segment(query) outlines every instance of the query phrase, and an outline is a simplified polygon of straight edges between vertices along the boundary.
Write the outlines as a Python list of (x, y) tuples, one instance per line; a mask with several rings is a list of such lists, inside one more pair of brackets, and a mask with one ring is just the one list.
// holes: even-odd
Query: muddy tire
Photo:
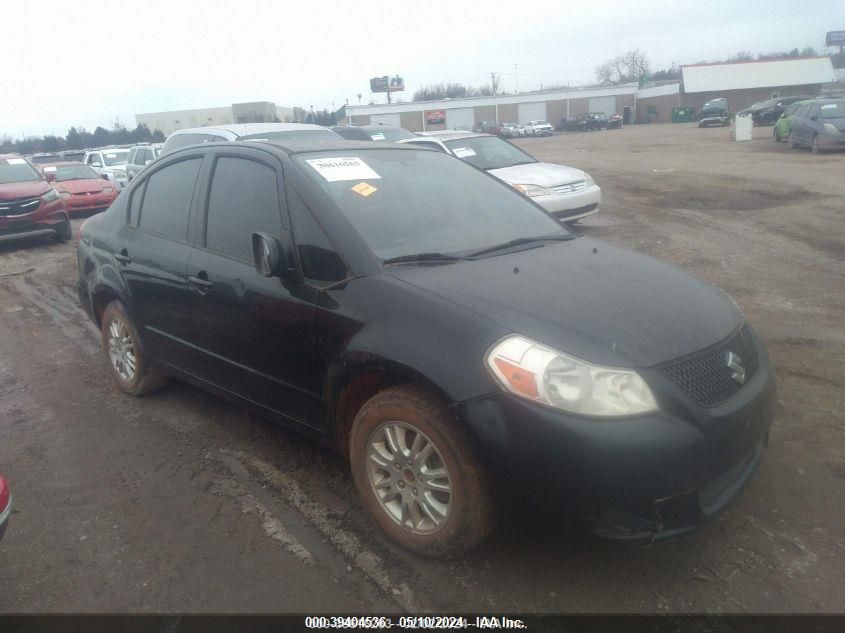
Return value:
[(814, 136), (812, 140), (811, 149), (812, 153), (817, 155), (822, 153), (821, 147), (819, 143), (818, 136)]
[(787, 140), (787, 148), (789, 149), (793, 149), (797, 148), (797, 145), (794, 139), (794, 136), (790, 133)]
[(349, 440), (352, 475), (362, 503), (375, 521), (390, 538), (406, 549), (423, 556), (445, 558), (459, 555), (482, 541), (494, 527), (494, 507), (489, 476), (461, 423), (449, 414), (444, 403), (427, 390), (414, 385), (400, 385), (382, 391), (365, 403), (355, 418)]
[(142, 349), (137, 331), (123, 304), (116, 300), (108, 304), (103, 313), (101, 323), (101, 340), (108, 367), (115, 382), (122, 391), (132, 396), (143, 396), (158, 390), (166, 384), (167, 378), (152, 368)]

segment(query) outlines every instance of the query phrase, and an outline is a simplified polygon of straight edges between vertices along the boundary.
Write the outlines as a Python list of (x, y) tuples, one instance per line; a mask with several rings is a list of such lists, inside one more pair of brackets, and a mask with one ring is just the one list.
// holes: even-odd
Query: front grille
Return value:
[(9, 216), (22, 215), (34, 212), (38, 207), (40, 202), (40, 198), (36, 197), (34, 198), (26, 198), (4, 202), (0, 202), (0, 216)]
[[(758, 356), (747, 327), (743, 326), (739, 332), (722, 344), (696, 355), (670, 364), (658, 369), (661, 374), (677, 386), (696, 403), (705, 407), (712, 407), (730, 398), (740, 391), (744, 384), (750, 383), (758, 368)], [(735, 370), (728, 366), (727, 358), (729, 351), (739, 357), (738, 361), (745, 372), (745, 381), (741, 383), (734, 379)]]
[(567, 194), (576, 193), (582, 191), (586, 189), (586, 181), (579, 181), (572, 183), (564, 184), (551, 187), (551, 190), (556, 193), (563, 194)]

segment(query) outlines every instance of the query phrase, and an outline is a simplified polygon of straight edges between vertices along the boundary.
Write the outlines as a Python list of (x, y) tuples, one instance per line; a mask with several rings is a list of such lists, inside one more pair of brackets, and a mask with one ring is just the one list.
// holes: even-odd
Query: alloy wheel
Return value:
[(404, 422), (390, 421), (382, 424), (371, 433), (367, 443), (366, 468), (373, 493), (384, 511), (398, 524), (414, 534), (425, 535), (435, 533), (444, 526), (451, 515), (453, 504), (452, 482), (446, 465), (433, 441), (418, 429)]
[(113, 317), (109, 323), (108, 334), (108, 353), (113, 368), (122, 381), (131, 382), (135, 376), (137, 363), (134, 343), (126, 325), (119, 317)]

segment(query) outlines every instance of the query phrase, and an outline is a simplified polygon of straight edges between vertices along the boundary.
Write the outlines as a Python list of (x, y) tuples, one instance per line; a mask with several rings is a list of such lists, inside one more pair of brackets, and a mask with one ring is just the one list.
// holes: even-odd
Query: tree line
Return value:
[(140, 124), (131, 130), (116, 121), (110, 130), (99, 126), (92, 132), (88, 132), (84, 127), (71, 127), (66, 136), (50, 135), (25, 137), (20, 139), (13, 139), (8, 136), (0, 137), (0, 153), (12, 152), (26, 154), (45, 152), (55, 152), (65, 150), (76, 150), (113, 145), (133, 144), (144, 142), (163, 142), (165, 138), (164, 134), (158, 130), (151, 132), (145, 124)]

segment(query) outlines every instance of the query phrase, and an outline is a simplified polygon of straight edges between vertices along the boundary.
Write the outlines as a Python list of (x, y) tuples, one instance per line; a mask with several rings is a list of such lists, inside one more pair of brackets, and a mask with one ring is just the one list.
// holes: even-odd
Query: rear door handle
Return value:
[(120, 253), (116, 253), (113, 255), (114, 259), (121, 263), (126, 264), (131, 263), (132, 259), (124, 252)]
[(200, 277), (194, 276), (189, 276), (187, 280), (189, 284), (193, 285), (198, 287), (201, 293), (205, 293), (213, 288), (214, 284), (208, 280)]

